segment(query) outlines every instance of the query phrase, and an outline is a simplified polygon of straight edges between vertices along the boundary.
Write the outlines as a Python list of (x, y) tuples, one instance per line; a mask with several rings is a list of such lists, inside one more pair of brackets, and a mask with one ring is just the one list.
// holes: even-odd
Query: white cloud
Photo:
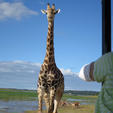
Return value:
[(0, 62), (0, 72), (10, 72), (14, 73), (18, 72), (25, 73), (37, 73), (38, 70), (39, 72), (41, 64), (40, 63), (36, 63), (21, 61), (13, 61), (11, 62)]
[(62, 68), (60, 69), (63, 74), (66, 75), (76, 75), (77, 73), (72, 72), (71, 69), (64, 69)]
[[(41, 65), (40, 63), (36, 63), (30, 62), (21, 61), (17, 60), (19, 61), (12, 61), (0, 62), (0, 88), (9, 88), (26, 89), (35, 89), (37, 88), (37, 84), (38, 76), (40, 69)], [(97, 83), (93, 82), (94, 83), (88, 82), (86, 82), (80, 79), (77, 75), (78, 74), (73, 72), (69, 69), (60, 69), (62, 72), (64, 76), (65, 84), (65, 89), (70, 90), (99, 90), (100, 88), (100, 87)]]
[(13, 18), (18, 20), (22, 18), (23, 17), (31, 15), (37, 15), (38, 13), (29, 9), (25, 6), (24, 5), (23, 3), (19, 2), (10, 3), (8, 2), (1, 2), (0, 5), (0, 20), (8, 19), (9, 18)]

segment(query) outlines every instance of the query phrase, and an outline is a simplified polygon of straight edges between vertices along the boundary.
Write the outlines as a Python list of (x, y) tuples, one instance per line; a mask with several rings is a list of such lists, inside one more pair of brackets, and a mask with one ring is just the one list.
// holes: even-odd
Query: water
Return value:
[(35, 110), (37, 110), (38, 106), (37, 101), (1, 101), (0, 99), (0, 113), (24, 113), (24, 111)]
[[(36, 100), (32, 101), (18, 100), (14, 100), (4, 101), (0, 100), (0, 113), (24, 113), (26, 111), (37, 110), (38, 108), (38, 101)], [(94, 99), (93, 101), (91, 100), (87, 100), (77, 99), (73, 99), (69, 98), (68, 100), (67, 98), (67, 101), (72, 102), (77, 101), (75, 102), (80, 102), (81, 105), (95, 104), (95, 103)], [(43, 104), (43, 109), (45, 109), (45, 107)]]

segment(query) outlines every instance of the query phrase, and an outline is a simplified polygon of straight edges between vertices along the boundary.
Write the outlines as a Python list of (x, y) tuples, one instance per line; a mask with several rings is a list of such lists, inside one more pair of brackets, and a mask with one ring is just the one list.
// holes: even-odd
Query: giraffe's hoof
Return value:
[(53, 110), (49, 110), (49, 112), (47, 113), (53, 113)]

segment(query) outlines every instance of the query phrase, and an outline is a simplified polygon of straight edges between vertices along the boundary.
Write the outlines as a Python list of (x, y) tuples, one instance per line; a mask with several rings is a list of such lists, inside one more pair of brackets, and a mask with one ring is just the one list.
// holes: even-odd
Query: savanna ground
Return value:
[[(38, 107), (37, 100), (38, 102), (37, 97), (37, 92), (32, 90), (25, 90), (9, 89), (0, 89), (0, 109), (0, 113), (38, 113), (37, 109)], [(97, 95), (87, 95), (89, 94), (85, 95), (86, 94), (82, 95), (68, 93), (64, 93), (62, 100), (64, 101), (68, 101), (70, 103), (71, 101), (71, 103), (79, 101), (80, 102), (80, 106), (78, 108), (76, 107), (72, 107), (71, 105), (69, 106), (65, 106), (61, 107), (61, 105), (58, 110), (58, 113), (94, 113), (94, 105), (96, 101), (97, 97)], [(4, 101), (5, 104), (4, 105), (5, 106), (1, 105)], [(43, 113), (46, 113), (44, 110)], [(6, 104), (9, 103), (8, 105), (5, 105)], [(15, 109), (12, 109), (13, 108)]]
[[(68, 107), (63, 107), (58, 109), (58, 113), (94, 113), (94, 105), (82, 105), (78, 108)], [(38, 111), (27, 111), (24, 113), (38, 113)], [(43, 113), (46, 113), (44, 110)]]

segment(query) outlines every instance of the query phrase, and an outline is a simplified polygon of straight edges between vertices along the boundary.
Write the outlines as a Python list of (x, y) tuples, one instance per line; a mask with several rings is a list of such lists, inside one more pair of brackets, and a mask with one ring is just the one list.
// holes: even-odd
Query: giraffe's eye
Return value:
[(53, 11), (51, 11), (50, 13), (52, 16), (53, 12)]

